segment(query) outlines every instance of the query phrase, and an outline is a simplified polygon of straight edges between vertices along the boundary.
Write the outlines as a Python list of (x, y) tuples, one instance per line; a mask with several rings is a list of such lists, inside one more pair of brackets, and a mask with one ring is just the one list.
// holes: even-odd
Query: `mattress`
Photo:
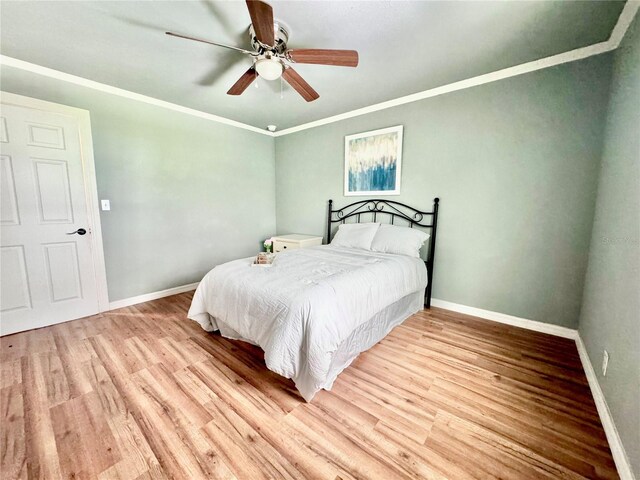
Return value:
[(279, 253), (271, 268), (251, 268), (253, 257), (230, 262), (216, 267), (207, 274), (197, 288), (188, 315), (208, 331), (219, 330), (223, 336), (252, 343), (264, 349), (267, 368), (294, 381), (303, 398), (309, 402), (320, 389), (330, 389), (337, 375), (361, 352), (371, 347), (404, 319), (422, 308), (427, 278), (425, 263), (418, 258), (327, 245)]

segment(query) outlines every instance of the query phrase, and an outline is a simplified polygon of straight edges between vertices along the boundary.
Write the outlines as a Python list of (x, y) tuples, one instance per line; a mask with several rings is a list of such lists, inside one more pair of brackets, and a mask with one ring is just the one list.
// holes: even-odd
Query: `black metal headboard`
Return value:
[(355, 223), (360, 223), (363, 216), (363, 221), (376, 222), (379, 215), (391, 220), (389, 224), (394, 224), (397, 218), (407, 223), (410, 228), (416, 226), (431, 229), (429, 243), (428, 255), (425, 263), (427, 268), (428, 282), (425, 292), (425, 307), (430, 308), (431, 300), (433, 272), (434, 266), (437, 226), (439, 203), (439, 198), (434, 198), (433, 211), (422, 211), (410, 206), (394, 201), (382, 199), (372, 199), (355, 202), (339, 209), (333, 210), (333, 201), (329, 199), (328, 206), (327, 229), (327, 243), (331, 243), (332, 233), (332, 223), (345, 223), (348, 218), (355, 218)]

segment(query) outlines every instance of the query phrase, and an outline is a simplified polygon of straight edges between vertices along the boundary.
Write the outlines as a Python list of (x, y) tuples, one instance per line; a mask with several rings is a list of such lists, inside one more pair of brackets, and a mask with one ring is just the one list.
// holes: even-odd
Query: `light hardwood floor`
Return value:
[(337, 380), (332, 392), (321, 391), (310, 405), (303, 402), (291, 382), (266, 370), (260, 349), (202, 331), (198, 325), (185, 318), (192, 294), (187, 293), (63, 324), (1, 338), (2, 478), (242, 479), (392, 479), (415, 478), (438, 479), (494, 478), (511, 479), (573, 478), (618, 478), (574, 342), (437, 309), (415, 314), (380, 343), (360, 356)]

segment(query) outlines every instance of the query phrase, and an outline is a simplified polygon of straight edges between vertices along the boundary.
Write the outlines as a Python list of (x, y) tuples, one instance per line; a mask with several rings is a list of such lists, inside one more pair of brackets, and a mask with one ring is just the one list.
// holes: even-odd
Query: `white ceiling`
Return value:
[(201, 1), (78, 1), (68, 2), (2, 1), (0, 13), (0, 53), (15, 58), (259, 127), (275, 124), (282, 129), (607, 40), (625, 3), (620, 1), (273, 1), (275, 16), (291, 28), (290, 48), (332, 48), (357, 49), (361, 55), (358, 68), (300, 65), (294, 67), (320, 94), (318, 101), (307, 103), (285, 83), (281, 100), (279, 82), (258, 81), (259, 88), (250, 87), (240, 98), (226, 95), (228, 89), (251, 64), (250, 58), (232, 51), (163, 35), (167, 29), (249, 49), (246, 31), (250, 20), (244, 1), (223, 2)]

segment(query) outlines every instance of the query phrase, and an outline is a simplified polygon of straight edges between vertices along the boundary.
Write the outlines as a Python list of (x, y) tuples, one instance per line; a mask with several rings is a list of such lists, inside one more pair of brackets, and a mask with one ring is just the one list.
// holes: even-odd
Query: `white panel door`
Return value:
[(74, 117), (35, 109), (3, 104), (0, 113), (0, 191), (1, 195), (0, 242), (0, 331), (2, 335), (53, 324), (94, 314), (99, 311), (95, 269), (92, 255), (78, 122)]

